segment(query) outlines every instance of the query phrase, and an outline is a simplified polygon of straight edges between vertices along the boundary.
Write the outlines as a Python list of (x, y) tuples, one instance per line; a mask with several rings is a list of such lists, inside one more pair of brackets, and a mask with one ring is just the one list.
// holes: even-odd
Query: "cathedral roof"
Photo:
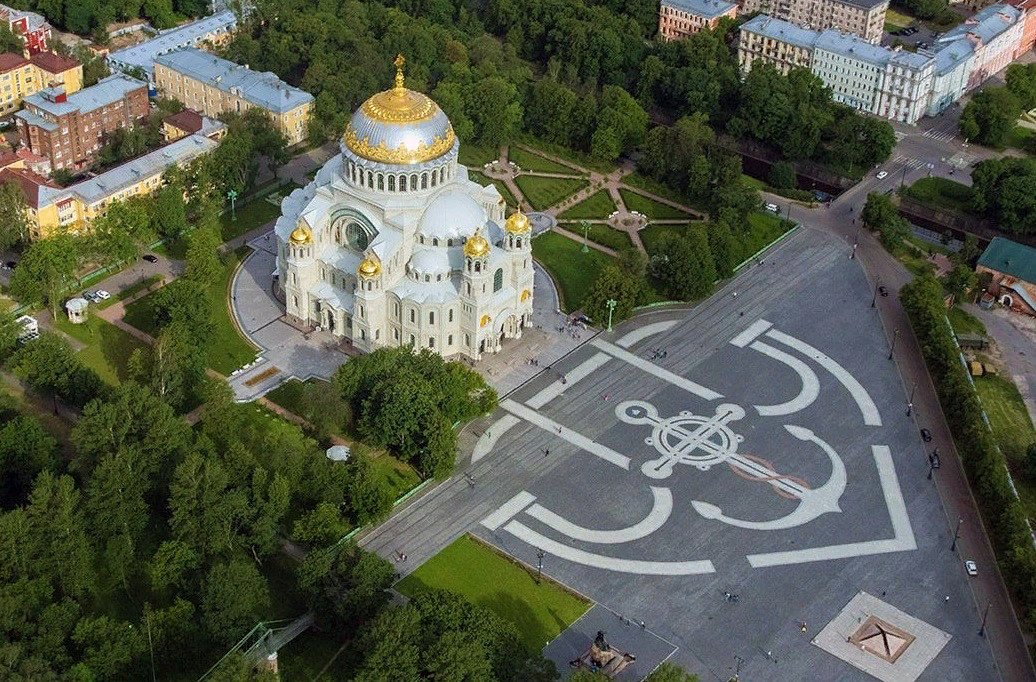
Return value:
[(486, 211), (470, 196), (464, 192), (447, 190), (436, 197), (425, 210), (418, 228), (418, 234), (431, 238), (447, 239), (472, 236), (477, 229), (484, 227), (487, 221)]
[(347, 148), (361, 158), (376, 162), (397, 165), (419, 164), (438, 158), (450, 152), (458, 142), (449, 119), (436, 103), (424, 94), (405, 88), (402, 68), (405, 61), (401, 54), (395, 61), (397, 69), (394, 87), (373, 95), (354, 113), (346, 128), (343, 141)]

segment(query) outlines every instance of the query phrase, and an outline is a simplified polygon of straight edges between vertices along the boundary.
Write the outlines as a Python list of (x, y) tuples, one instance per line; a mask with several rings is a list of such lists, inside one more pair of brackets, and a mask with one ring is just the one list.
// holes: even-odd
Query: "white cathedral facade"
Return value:
[(307, 187), (296, 190), (282, 201), (282, 214), (276, 223), (278, 284), (284, 296), (287, 313), (304, 324), (318, 326), (368, 352), (383, 346), (408, 345), (432, 350), (446, 356), (460, 355), (477, 360), (484, 354), (498, 352), (505, 339), (521, 338), (523, 328), (532, 324), (533, 278), (530, 220), (519, 211), (505, 219), (505, 202), (494, 185), (482, 186), (468, 178), (467, 169), (458, 163), (459, 142), (447, 117), (429, 97), (404, 87), (401, 58), (397, 58), (395, 87), (372, 96), (353, 114), (341, 142), (341, 154), (329, 160)]

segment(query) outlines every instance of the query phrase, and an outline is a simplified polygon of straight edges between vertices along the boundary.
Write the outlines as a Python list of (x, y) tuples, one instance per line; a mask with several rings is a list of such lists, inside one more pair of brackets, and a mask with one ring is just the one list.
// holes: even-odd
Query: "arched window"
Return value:
[(454, 318), (454, 312), (452, 308), (451, 307), (448, 311), (448, 320), (449, 322), (453, 322)]
[(395, 176), (390, 174), (388, 177), (388, 191), (395, 191), (396, 187)]
[(407, 175), (401, 175), (399, 180), (400, 186), (401, 191), (407, 191)]
[(494, 280), (493, 291), (496, 292), (502, 289), (503, 285), (503, 277), (504, 273), (502, 268), (498, 268), (494, 274)]
[(453, 245), (453, 241), (452, 239), (448, 239), (447, 241), (447, 245), (448, 247), (452, 247)]
[(377, 190), (385, 190), (384, 174), (379, 173), (377, 176)]
[(480, 262), (479, 261), (475, 261), (474, 266), (475, 272), (477, 273), (481, 272)]
[(435, 315), (434, 311), (429, 311), (429, 324), (435, 324)]
[(432, 246), (439, 246), (439, 243), (437, 238), (433, 238), (432, 242)]
[(428, 176), (427, 172), (421, 174), (421, 189), (427, 189), (428, 187)]
[(522, 241), (520, 237), (516, 239), (516, 247), (520, 249), (522, 245)]
[(372, 188), (373, 188), (374, 184), (374, 176), (372, 171), (368, 170), (367, 173), (367, 187)]
[(415, 190), (417, 189), (418, 185), (418, 176), (416, 173), (411, 175), (410, 182), (410, 187)]

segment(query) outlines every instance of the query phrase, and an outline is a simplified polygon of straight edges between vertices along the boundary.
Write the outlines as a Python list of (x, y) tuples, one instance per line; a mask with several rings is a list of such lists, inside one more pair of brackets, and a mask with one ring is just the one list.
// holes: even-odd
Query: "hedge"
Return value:
[(1030, 626), (1036, 625), (1036, 551), (1024, 509), (1012, 486), (1005, 462), (986, 423), (979, 398), (968, 376), (946, 315), (942, 285), (932, 275), (924, 275), (901, 289), (901, 299), (921, 347), (924, 358), (935, 383), (938, 396), (991, 536), (1004, 578), (1023, 609), (1023, 616)]

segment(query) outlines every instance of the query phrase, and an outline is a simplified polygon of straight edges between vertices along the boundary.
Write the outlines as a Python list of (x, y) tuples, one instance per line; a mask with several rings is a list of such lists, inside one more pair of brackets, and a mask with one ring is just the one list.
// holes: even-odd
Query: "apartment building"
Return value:
[(739, 13), (746, 14), (758, 12), (774, 18), (790, 22), (804, 28), (820, 31), (834, 29), (859, 36), (868, 42), (876, 44), (880, 42), (884, 27), (885, 15), (888, 8), (889, 0), (741, 0)]
[(764, 16), (758, 16), (742, 25), (738, 55), (742, 69), (747, 72), (755, 62), (772, 63), (784, 73), (794, 67), (810, 68), (832, 92), (832, 99), (858, 110), (893, 120), (913, 124), (926, 113), (934, 79), (935, 59), (930, 55), (913, 53), (874, 45), (857, 36), (830, 29), (819, 32), (801, 28), (787, 22)]
[(1017, 8), (1022, 14), (1022, 18), (1023, 26), (1020, 41), (1015, 53), (1016, 58), (1025, 52), (1031, 50), (1036, 42), (1036, 0), (1013, 0), (1010, 4)]
[(1022, 41), (1025, 25), (1022, 10), (1007, 4), (999, 4), (986, 7), (956, 27), (942, 34), (935, 42), (934, 48), (937, 52), (954, 45), (960, 50), (971, 50), (972, 55), (967, 85), (968, 90), (978, 87), (990, 77), (1007, 67), (1013, 60)]
[(792, 68), (811, 68), (812, 64), (814, 46), (818, 33), (795, 25), (789, 22), (761, 15), (748, 21), (740, 27), (738, 51), (738, 59), (741, 70), (745, 73), (749, 72), (757, 62), (773, 64), (785, 76)]
[(226, 10), (190, 23), (161, 32), (151, 40), (107, 54), (106, 60), (111, 70), (136, 74), (141, 72), (146, 75), (149, 83), (154, 84), (154, 64), (157, 57), (178, 50), (190, 47), (220, 47), (228, 42), (237, 26), (237, 18), (233, 11)]
[(26, 53), (32, 55), (47, 50), (48, 41), (51, 37), (52, 28), (44, 17), (35, 13), (12, 8), (5, 5), (0, 5), (0, 21), (5, 21), (12, 32), (22, 37)]
[(82, 66), (74, 60), (64, 58), (49, 52), (33, 54), (30, 59), (15, 53), (0, 53), (0, 116), (5, 116), (19, 109), (24, 98), (52, 85), (65, 85), (70, 93), (81, 89), (82, 79)]
[(241, 113), (251, 108), (260, 108), (270, 115), (275, 125), (285, 136), (290, 144), (300, 143), (307, 135), (307, 126), (314, 99), (312, 95), (285, 83), (272, 73), (258, 72), (194, 48), (187, 48), (156, 57), (154, 71), (157, 88), (161, 95), (177, 99), (203, 114), (214, 118), (225, 112)]
[(664, 40), (675, 40), (685, 38), (705, 28), (714, 28), (722, 17), (736, 18), (737, 4), (721, 0), (661, 0), (659, 12), (659, 35)]
[(15, 115), (22, 146), (37, 154), (48, 158), (54, 169), (80, 170), (92, 163), (107, 134), (117, 129), (133, 125), (149, 113), (147, 86), (144, 82), (117, 73), (104, 79), (95, 85), (72, 94), (67, 94), (62, 86), (42, 90), (25, 98), (24, 108)]
[(150, 194), (163, 185), (163, 173), (174, 165), (183, 166), (215, 148), (219, 143), (204, 134), (195, 134), (183, 138), (150, 153), (130, 161), (104, 173), (61, 189), (48, 180), (25, 169), (9, 168), (0, 171), (0, 182), (14, 181), (21, 187), (26, 199), (31, 237), (35, 239), (50, 236), (58, 228), (80, 231), (86, 228), (93, 219), (104, 213), (111, 204), (135, 196)]

